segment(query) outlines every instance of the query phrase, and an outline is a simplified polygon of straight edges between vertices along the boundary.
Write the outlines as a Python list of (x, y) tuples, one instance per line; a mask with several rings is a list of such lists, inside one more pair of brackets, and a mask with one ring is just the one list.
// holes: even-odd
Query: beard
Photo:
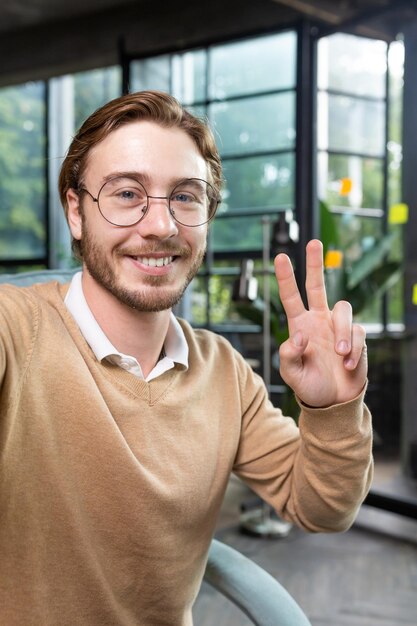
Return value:
[(207, 245), (197, 251), (194, 260), (190, 247), (174, 245), (170, 242), (166, 242), (162, 245), (155, 242), (152, 246), (147, 246), (145, 250), (122, 248), (116, 249), (116, 255), (121, 258), (125, 256), (152, 256), (152, 253), (163, 252), (167, 256), (180, 256), (182, 260), (192, 259), (191, 263), (180, 285), (175, 287), (168, 285), (168, 276), (157, 276), (143, 275), (141, 279), (146, 288), (127, 288), (120, 284), (113, 266), (109, 264), (102, 247), (95, 240), (85, 220), (83, 220), (82, 255), (84, 265), (90, 274), (98, 284), (109, 292), (121, 303), (140, 312), (157, 312), (173, 308), (180, 300), (191, 281), (197, 273), (203, 261)]

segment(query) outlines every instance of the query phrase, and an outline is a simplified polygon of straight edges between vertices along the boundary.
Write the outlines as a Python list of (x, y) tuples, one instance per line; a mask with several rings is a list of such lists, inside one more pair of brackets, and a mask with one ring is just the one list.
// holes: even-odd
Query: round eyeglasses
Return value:
[(132, 226), (140, 222), (148, 214), (151, 199), (167, 200), (169, 212), (175, 221), (184, 226), (193, 227), (204, 225), (213, 218), (218, 206), (220, 199), (211, 184), (204, 180), (196, 178), (185, 179), (178, 182), (168, 196), (150, 196), (141, 182), (132, 177), (117, 177), (109, 179), (100, 189), (96, 198), (85, 187), (79, 190), (87, 193), (97, 205), (102, 216), (110, 223), (116, 226), (125, 227)]

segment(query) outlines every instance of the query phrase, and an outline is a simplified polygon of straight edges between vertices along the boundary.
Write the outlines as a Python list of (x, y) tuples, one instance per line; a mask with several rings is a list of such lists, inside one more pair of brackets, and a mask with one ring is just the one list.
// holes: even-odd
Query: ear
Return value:
[(67, 217), (68, 222), (71, 233), (74, 239), (81, 240), (82, 236), (82, 220), (80, 208), (80, 196), (71, 188), (67, 191), (66, 196), (67, 204), (68, 208)]

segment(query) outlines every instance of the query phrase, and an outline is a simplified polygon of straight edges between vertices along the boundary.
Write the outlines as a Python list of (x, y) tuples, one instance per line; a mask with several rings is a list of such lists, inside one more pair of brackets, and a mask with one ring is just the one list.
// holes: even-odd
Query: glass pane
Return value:
[(382, 296), (377, 296), (369, 299), (369, 302), (360, 311), (355, 314), (355, 310), (354, 313), (355, 317), (355, 321), (360, 323), (367, 324), (382, 324)]
[(217, 103), (211, 105), (209, 109), (209, 116), (215, 130), (220, 137), (219, 146), (222, 156), (252, 153), (256, 151), (269, 151), (293, 148), (295, 143), (295, 93), (285, 93), (244, 99), (240, 101)]
[(351, 152), (375, 156), (383, 156), (385, 143), (385, 104), (381, 102), (375, 102), (355, 99), (347, 96), (333, 96), (321, 93), (318, 98), (319, 113), (318, 122), (318, 149), (326, 149), (344, 152)]
[(172, 94), (184, 104), (187, 105), (206, 100), (206, 67), (207, 55), (205, 51), (201, 50), (200, 51), (188, 52), (181, 54), (173, 55), (172, 76), (173, 74), (172, 87)]
[(74, 85), (74, 118), (75, 128), (78, 129), (88, 116), (105, 103), (117, 97), (121, 94), (121, 74), (120, 67), (110, 67), (112, 68), (100, 69), (79, 73), (73, 75)]
[(215, 220), (211, 226), (212, 236), (211, 240), (214, 251), (225, 251), (262, 250), (262, 215), (258, 217), (241, 217)]
[(388, 291), (388, 322), (392, 324), (402, 324), (404, 321), (404, 290), (403, 277)]
[(130, 79), (129, 84), (131, 92), (146, 90), (160, 90), (170, 92), (171, 88), (171, 80), (170, 55), (166, 55), (133, 62), (130, 65)]
[(358, 208), (383, 208), (383, 161), (378, 159), (370, 159), (353, 156), (344, 156), (320, 153), (318, 157), (319, 187), (319, 198), (324, 200), (332, 206), (342, 206)]
[(219, 213), (229, 212), (237, 209), (293, 207), (294, 203), (295, 181), (295, 158), (293, 153), (258, 157), (250, 157), (242, 159), (225, 160), (223, 164), (226, 184), (222, 194), (223, 201), (219, 209)]
[(389, 198), (389, 204), (401, 202), (402, 198), (402, 137), (403, 129), (402, 124), (403, 108), (403, 85), (404, 63), (404, 46), (403, 42), (398, 41), (391, 43), (389, 51), (390, 91), (389, 96), (390, 100), (389, 131), (389, 140), (387, 144), (388, 154), (388, 172), (389, 182), (388, 186)]
[(374, 241), (382, 236), (382, 220), (377, 218), (370, 218), (360, 217), (348, 211), (342, 214), (334, 214), (340, 240), (341, 248), (344, 252), (347, 263), (350, 263), (360, 258), (362, 254)]
[[(388, 206), (402, 201), (402, 131), (402, 118), (404, 62), (404, 44), (400, 40), (390, 44), (389, 51), (390, 95), (390, 121), (388, 149)], [(404, 319), (404, 287), (402, 277), (388, 293), (388, 319), (389, 323), (401, 324)], [(402, 244), (402, 225), (390, 224), (389, 231), (397, 231), (398, 237), (391, 250), (390, 260), (402, 261), (404, 252)]]
[[(404, 292), (403, 275), (394, 286), (388, 291), (388, 323), (402, 323), (404, 320)], [(403, 243), (403, 224), (389, 224), (388, 227), (389, 232), (395, 235), (388, 259), (389, 261), (402, 262), (404, 254)]]
[(232, 298), (234, 278), (216, 275), (212, 275), (209, 280), (209, 293), (210, 315), (210, 320), (212, 324), (220, 324), (231, 318)]
[(0, 90), (0, 258), (19, 259), (46, 256), (46, 234), (45, 223), (46, 219), (45, 142), (45, 84), (41, 82), (33, 82), (19, 86)]
[(207, 119), (206, 108), (204, 105), (189, 105), (185, 107), (190, 113), (197, 117), (201, 119), (206, 123), (207, 123)]
[(207, 325), (207, 282), (206, 278), (196, 275), (187, 291), (191, 294), (191, 320), (193, 324), (200, 326)]
[[(369, 218), (359, 217), (348, 211), (341, 215), (334, 214), (340, 241), (340, 246), (344, 253), (345, 278), (349, 278), (349, 269), (353, 263), (360, 263), (365, 252), (372, 247), (375, 242), (382, 237), (382, 220), (377, 218)], [(381, 323), (382, 318), (381, 297), (374, 295), (375, 284), (372, 279), (368, 279), (366, 274), (358, 285), (350, 287), (342, 278), (341, 270), (335, 269), (326, 272), (326, 285), (329, 300), (332, 306), (336, 300), (343, 299), (347, 300), (351, 303), (356, 320), (366, 323)]]
[(386, 56), (387, 46), (385, 42), (373, 40), (346, 34), (340, 33), (324, 38), (319, 41), (318, 64), (318, 82), (319, 88), (341, 91), (352, 94), (385, 98), (385, 76), (387, 68), (387, 60)]
[(210, 52), (210, 69), (209, 92), (211, 98), (218, 99), (270, 90), (294, 88), (296, 80), (296, 35), (293, 31), (275, 35), (252, 39), (235, 43), (213, 47)]

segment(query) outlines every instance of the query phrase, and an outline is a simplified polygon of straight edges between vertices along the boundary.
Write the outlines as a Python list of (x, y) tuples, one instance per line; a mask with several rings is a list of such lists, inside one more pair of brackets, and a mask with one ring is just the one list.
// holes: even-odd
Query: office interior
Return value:
[[(350, 299), (357, 320), (367, 328), (369, 360), (368, 403), (374, 418), (375, 480), (352, 529), (340, 536), (306, 536), (293, 527), (274, 534), (275, 515), (232, 477), (218, 529), (218, 536), (259, 563), (288, 588), (316, 626), (416, 624), (417, 617), (417, 302), (417, 80), (417, 2), (413, 0), (213, 0), (209, 3), (159, 0), (12, 0), (0, 8), (0, 274), (74, 267), (67, 227), (57, 192), (58, 169), (74, 131), (90, 113), (110, 99), (128, 91), (159, 89), (172, 93), (193, 112), (208, 119), (214, 131), (223, 161), (225, 181), (222, 202), (210, 231), (206, 260), (176, 311), (195, 325), (225, 335), (264, 378), (274, 402), (292, 415), (298, 411), (293, 397), (279, 375), (277, 344), (285, 338), (286, 326), (272, 272), (272, 258), (283, 250), (292, 258), (300, 286), (305, 280), (305, 243), (318, 236), (324, 243), (326, 282), (329, 300)], [(244, 626), (253, 622), (204, 585), (195, 610), (199, 624)]]

